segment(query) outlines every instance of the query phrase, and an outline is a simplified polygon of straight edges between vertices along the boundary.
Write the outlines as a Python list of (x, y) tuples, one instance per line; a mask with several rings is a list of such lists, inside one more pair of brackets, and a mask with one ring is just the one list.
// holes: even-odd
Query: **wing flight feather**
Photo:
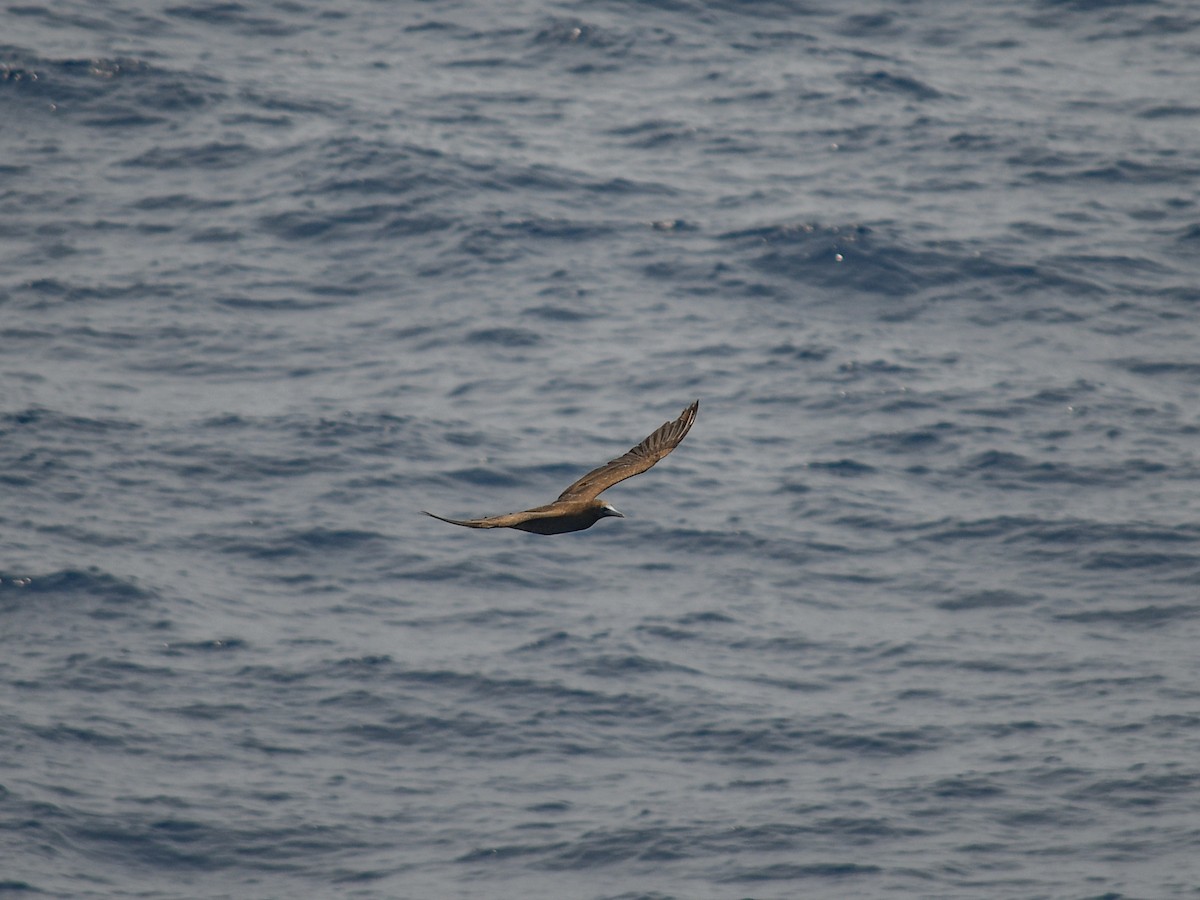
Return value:
[[(677, 419), (666, 423), (626, 453), (589, 472), (564, 490), (557, 501), (593, 499), (605, 490), (622, 481), (647, 470), (667, 455), (683, 440), (694, 422), (698, 408), (698, 400), (687, 407)], [(472, 527), (495, 527), (486, 525)]]
[(553, 515), (553, 511), (548, 507), (539, 507), (532, 509), (490, 517), (465, 520), (457, 520), (441, 516), (425, 510), (421, 510), (424, 514), (448, 523), (473, 528), (483, 528), (514, 527), (537, 518), (545, 518)]

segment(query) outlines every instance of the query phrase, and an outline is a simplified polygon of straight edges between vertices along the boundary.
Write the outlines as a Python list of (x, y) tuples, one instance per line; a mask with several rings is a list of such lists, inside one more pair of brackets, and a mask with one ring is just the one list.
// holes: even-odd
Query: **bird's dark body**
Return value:
[(698, 400), (684, 410), (680, 417), (663, 425), (630, 451), (589, 472), (565, 489), (553, 503), (519, 512), (484, 518), (465, 520), (450, 519), (425, 511), (427, 515), (452, 524), (473, 528), (510, 528), (543, 535), (561, 534), (588, 529), (600, 518), (623, 515), (608, 503), (598, 499), (598, 495), (611, 486), (647, 470), (673, 450), (684, 438), (693, 424), (698, 408)]
[(602, 518), (613, 514), (606, 511), (601, 511), (594, 508), (589, 508), (576, 513), (561, 514), (543, 518), (536, 518), (509, 527), (527, 532), (544, 535), (558, 534), (584, 530), (589, 528)]
[(454, 520), (424, 511), (427, 515), (452, 524), (476, 528), (487, 528), (506, 527), (543, 535), (559, 534), (583, 530), (589, 528), (602, 517), (623, 515), (601, 501), (575, 501), (569, 509), (565, 503), (558, 503), (503, 516), (472, 520)]

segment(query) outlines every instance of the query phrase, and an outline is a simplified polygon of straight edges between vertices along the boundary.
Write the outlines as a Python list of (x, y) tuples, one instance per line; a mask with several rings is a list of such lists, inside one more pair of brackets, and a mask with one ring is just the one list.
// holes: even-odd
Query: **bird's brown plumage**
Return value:
[(541, 534), (556, 534), (586, 529), (601, 518), (608, 516), (624, 517), (610, 505), (598, 499), (598, 495), (619, 482), (646, 471), (671, 452), (684, 438), (694, 423), (698, 408), (698, 400), (687, 407), (677, 419), (666, 423), (626, 453), (589, 472), (565, 489), (553, 503), (523, 511), (491, 517), (465, 520), (454, 520), (423, 511), (427, 515), (449, 523), (472, 528), (489, 528), (506, 527)]

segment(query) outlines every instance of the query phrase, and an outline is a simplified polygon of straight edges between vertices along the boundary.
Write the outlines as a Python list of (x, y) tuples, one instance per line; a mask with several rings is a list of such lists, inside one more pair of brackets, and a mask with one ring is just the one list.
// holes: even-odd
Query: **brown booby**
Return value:
[(626, 453), (591, 471), (566, 488), (553, 503), (519, 512), (478, 519), (454, 520), (421, 510), (427, 515), (452, 524), (474, 528), (511, 528), (543, 535), (566, 533), (590, 528), (599, 519), (610, 516), (625, 517), (608, 502), (598, 499), (598, 495), (619, 482), (646, 471), (671, 452), (684, 438), (692, 426), (698, 409), (698, 400), (687, 407), (676, 420), (667, 422)]

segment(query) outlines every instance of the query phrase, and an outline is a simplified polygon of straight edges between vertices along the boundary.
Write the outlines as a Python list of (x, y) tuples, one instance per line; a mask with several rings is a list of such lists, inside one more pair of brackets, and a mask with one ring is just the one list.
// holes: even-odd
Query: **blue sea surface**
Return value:
[[(0, 8), (0, 893), (6, 897), (692, 900), (816, 898), (1173, 898), (1200, 894), (1200, 9), (1185, 0), (483, 2), (36, 0)], [(624, 452), (698, 397), (698, 422), (670, 458), (604, 495), (626, 515), (562, 537), (454, 528), (419, 511), (465, 519), (545, 504), (585, 471)]]

